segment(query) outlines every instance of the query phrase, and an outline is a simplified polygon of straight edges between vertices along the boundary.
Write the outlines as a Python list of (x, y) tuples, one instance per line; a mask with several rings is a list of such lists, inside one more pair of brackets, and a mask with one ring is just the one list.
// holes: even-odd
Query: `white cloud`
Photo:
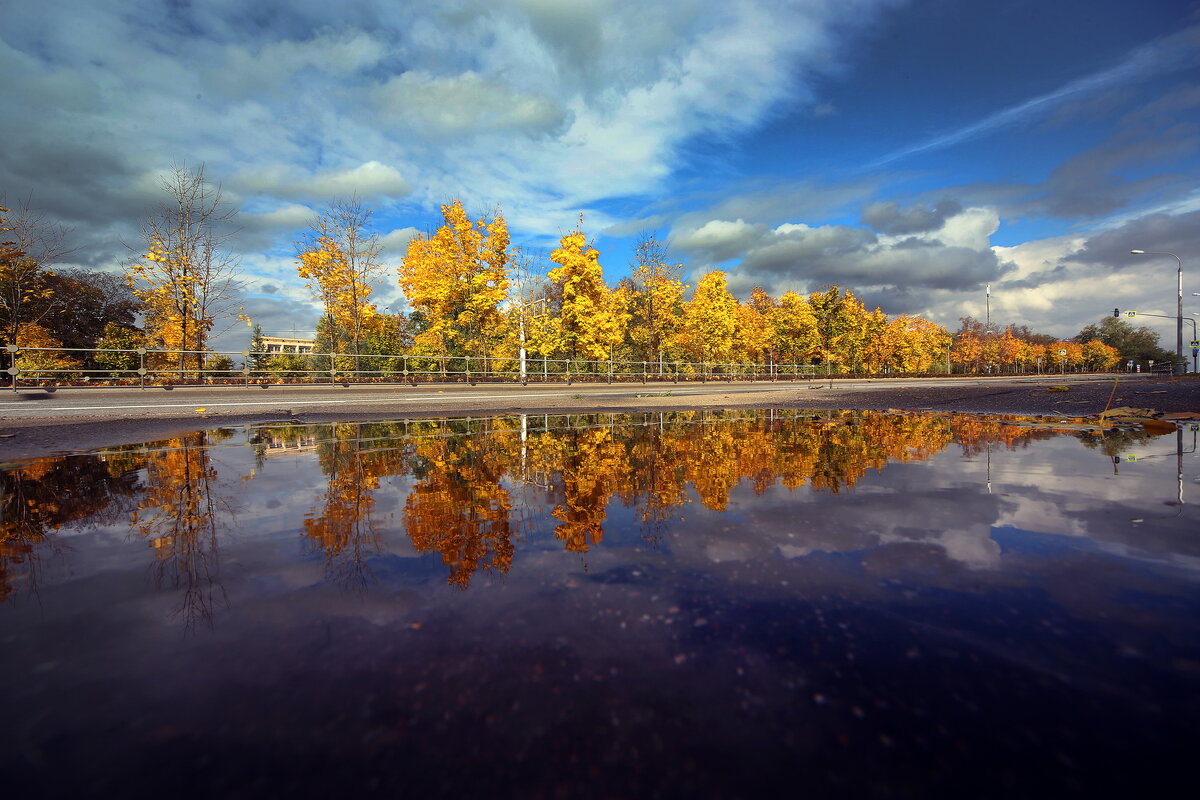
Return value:
[(411, 240), (421, 233), (414, 227), (405, 227), (403, 228), (394, 230), (380, 237), (380, 243), (384, 253), (403, 255), (407, 250), (408, 245)]
[(740, 218), (735, 221), (715, 219), (705, 223), (698, 228), (681, 230), (672, 233), (671, 240), (673, 246), (692, 251), (703, 251), (712, 261), (720, 262), (744, 253), (753, 243), (767, 232), (766, 225), (750, 225)]
[(445, 136), (465, 137), (511, 131), (534, 135), (551, 134), (559, 131), (568, 120), (566, 111), (544, 96), (516, 92), (503, 85), (488, 80), (473, 72), (450, 76), (437, 76), (414, 70), (399, 75), (372, 90), (372, 98), (378, 111), (395, 126), (417, 132), (427, 137)]
[(373, 160), (349, 168), (326, 170), (307, 174), (293, 167), (279, 164), (257, 168), (236, 174), (230, 180), (231, 186), (244, 194), (263, 194), (275, 197), (326, 200), (349, 197), (356, 194), (361, 197), (402, 197), (412, 192), (412, 187), (396, 168)]
[[(64, 218), (79, 220), (99, 207), (125, 213), (106, 200), (128, 190), (132, 178), (177, 163), (202, 163), (245, 199), (318, 200), (352, 192), (432, 206), (454, 196), (476, 206), (505, 205), (513, 222), (569, 221), (577, 210), (610, 198), (654, 194), (679, 165), (682, 148), (697, 135), (726, 136), (754, 129), (780, 103), (811, 100), (806, 77), (838, 66), (839, 43), (893, 0), (801, 5), (770, 0), (719, 5), (693, 0), (645, 3), (452, 0), (442, 4), (334, 8), (320, 3), (265, 1), (251, 11), (236, 2), (200, 6), (144, 4), (131, 14), (107, 4), (8, 10), (0, 55), (7, 79), (0, 100), (0, 184), (19, 194), (36, 180)], [(53, 126), (54, 134), (23, 122), (32, 117)], [(94, 173), (94, 183), (80, 185), (77, 175)]]

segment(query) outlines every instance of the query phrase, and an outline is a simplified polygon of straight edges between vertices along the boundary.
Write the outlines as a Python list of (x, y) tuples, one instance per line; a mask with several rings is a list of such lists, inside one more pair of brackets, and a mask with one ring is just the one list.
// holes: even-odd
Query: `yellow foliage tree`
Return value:
[[(61, 353), (52, 351), (62, 347), (62, 343), (57, 339), (44, 327), (35, 323), (26, 323), (19, 326), (14, 343), (20, 348), (14, 365), (23, 372), (37, 372), (47, 370), (63, 370), (79, 366), (79, 361)], [(52, 374), (42, 376), (53, 378)]]
[(1083, 344), (1083, 357), (1085, 365), (1090, 369), (1099, 371), (1110, 370), (1120, 362), (1120, 354), (1117, 349), (1097, 339), (1093, 339)]
[(335, 201), (318, 215), (296, 246), (297, 269), (316, 299), (322, 301), (331, 351), (359, 355), (363, 341), (377, 326), (379, 313), (370, 300), (375, 282), (382, 276), (382, 267), (379, 261), (381, 246), (376, 236), (367, 229), (372, 213), (356, 196), (348, 200)]
[(614, 297), (605, 284), (598, 251), (588, 243), (582, 229), (582, 216), (579, 227), (561, 237), (559, 247), (550, 253), (550, 259), (559, 266), (549, 272), (548, 278), (561, 289), (562, 299), (555, 349), (571, 358), (598, 360), (610, 358), (613, 347), (622, 340), (628, 316), (623, 299)]
[(692, 359), (704, 362), (729, 361), (733, 358), (737, 323), (737, 302), (729, 292), (725, 272), (716, 269), (704, 275), (698, 283), (692, 300), (684, 305), (683, 316), (684, 322), (681, 334), (685, 350)]
[(681, 324), (682, 302), (685, 284), (678, 278), (683, 265), (670, 263), (666, 248), (652, 232), (641, 236), (637, 244), (632, 272), (632, 278), (637, 287), (631, 298), (630, 309), (629, 337), (640, 359), (647, 362), (662, 361), (671, 342), (675, 339)]
[(828, 365), (847, 367), (860, 361), (866, 336), (863, 305), (849, 292), (844, 292), (837, 286), (832, 286), (824, 291), (813, 292), (809, 298), (809, 304), (816, 322), (817, 343), (816, 354)]
[(755, 364), (765, 362), (769, 357), (773, 336), (773, 331), (769, 318), (760, 312), (753, 303), (740, 303), (735, 307), (734, 355), (740, 361)]
[(1004, 368), (1013, 370), (1028, 363), (1029, 349), (1028, 343), (1016, 337), (1013, 332), (1012, 326), (1008, 326), (997, 342), (997, 356), (999, 364)]
[(803, 297), (790, 291), (781, 296), (775, 308), (770, 310), (770, 320), (772, 328), (773, 349), (779, 362), (797, 364), (807, 362), (817, 350), (819, 343), (816, 318), (808, 301)]
[(502, 320), (499, 305), (506, 299), (509, 286), (510, 239), (506, 222), (498, 210), (490, 217), (472, 221), (458, 199), (441, 207), (444, 223), (432, 236), (419, 236), (411, 241), (400, 268), (400, 284), (411, 307), (423, 316), (429, 326), (414, 338), (414, 352), (435, 355), (485, 355), (496, 325)]

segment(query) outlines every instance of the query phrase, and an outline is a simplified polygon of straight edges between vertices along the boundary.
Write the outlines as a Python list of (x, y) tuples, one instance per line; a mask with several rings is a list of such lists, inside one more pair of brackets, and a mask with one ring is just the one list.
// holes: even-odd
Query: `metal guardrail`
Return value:
[[(593, 382), (624, 383), (736, 381), (770, 381), (823, 378), (831, 374), (823, 364), (556, 359), (539, 356), (521, 359), (517, 356), (498, 357), (397, 354), (310, 353), (147, 349), (30, 348), (7, 345), (0, 348), (0, 388), (115, 386), (157, 387), (229, 385), (233, 386), (386, 384), (459, 383), (556, 383)], [(1150, 371), (1171, 372), (1171, 362), (1150, 366)], [(834, 369), (832, 376), (866, 375)], [(905, 374), (886, 370), (881, 375)], [(989, 370), (986, 375), (1008, 374)], [(1052, 376), (1053, 370), (1038, 373)]]
[[(604, 382), (771, 381), (823, 376), (820, 365), (767, 363), (599, 360), (528, 357), (523, 361), (517, 357), (504, 357), (256, 352), (131, 349), (28, 348), (9, 345), (0, 350), (0, 375), (7, 377), (9, 388), (55, 386), (128, 386), (169, 388), (176, 386), (316, 384), (391, 384), (511, 382)], [(281, 356), (287, 359), (283, 364), (269, 364)], [(225, 362), (222, 367), (211, 367), (214, 362)]]

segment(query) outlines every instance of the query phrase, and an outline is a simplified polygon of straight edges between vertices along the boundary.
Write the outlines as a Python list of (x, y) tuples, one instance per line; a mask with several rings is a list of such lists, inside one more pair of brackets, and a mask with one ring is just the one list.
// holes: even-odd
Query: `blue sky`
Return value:
[[(118, 270), (157, 194), (156, 181), (172, 164), (203, 165), (241, 211), (237, 240), (250, 312), (269, 330), (310, 330), (318, 311), (295, 272), (291, 246), (314, 208), (356, 191), (373, 209), (390, 271), (377, 296), (382, 306), (403, 307), (393, 272), (411, 235), (439, 224), (438, 204), (459, 196), (475, 212), (500, 205), (519, 244), (548, 250), (582, 213), (611, 283), (627, 273), (632, 245), (640, 231), (657, 231), (691, 276), (724, 268), (734, 290), (811, 291), (836, 282), (891, 313), (920, 313), (954, 329), (962, 315), (984, 316), (984, 285), (992, 286), (992, 318), (1067, 337), (1115, 307), (1172, 315), (1175, 301), (1174, 259), (1129, 256), (1129, 249), (1170, 250), (1184, 258), (1186, 311), (1200, 311), (1190, 292), (1200, 289), (1200, 13), (1194, 3), (846, 0), (842, 2), (557, 2), (542, 0), (330, 4), (305, 0), (5, 4), (0, 13), (0, 192), (70, 226), (78, 265)], [(1172, 343), (1171, 321), (1146, 319)], [(244, 327), (227, 339), (240, 350)]]

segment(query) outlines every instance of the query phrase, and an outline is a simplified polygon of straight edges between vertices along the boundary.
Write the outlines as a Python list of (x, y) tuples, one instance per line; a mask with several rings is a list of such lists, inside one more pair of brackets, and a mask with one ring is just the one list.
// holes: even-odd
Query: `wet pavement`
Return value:
[(6, 722), (0, 735), (0, 766), (16, 796), (260, 796), (735, 797), (987, 797), (1158, 794), (1189, 776), (1200, 700), (1200, 471), (1194, 426), (1101, 428), (1084, 419), (775, 409), (554, 415), (227, 427), (154, 442), (7, 465), (0, 525), (0, 667)]

